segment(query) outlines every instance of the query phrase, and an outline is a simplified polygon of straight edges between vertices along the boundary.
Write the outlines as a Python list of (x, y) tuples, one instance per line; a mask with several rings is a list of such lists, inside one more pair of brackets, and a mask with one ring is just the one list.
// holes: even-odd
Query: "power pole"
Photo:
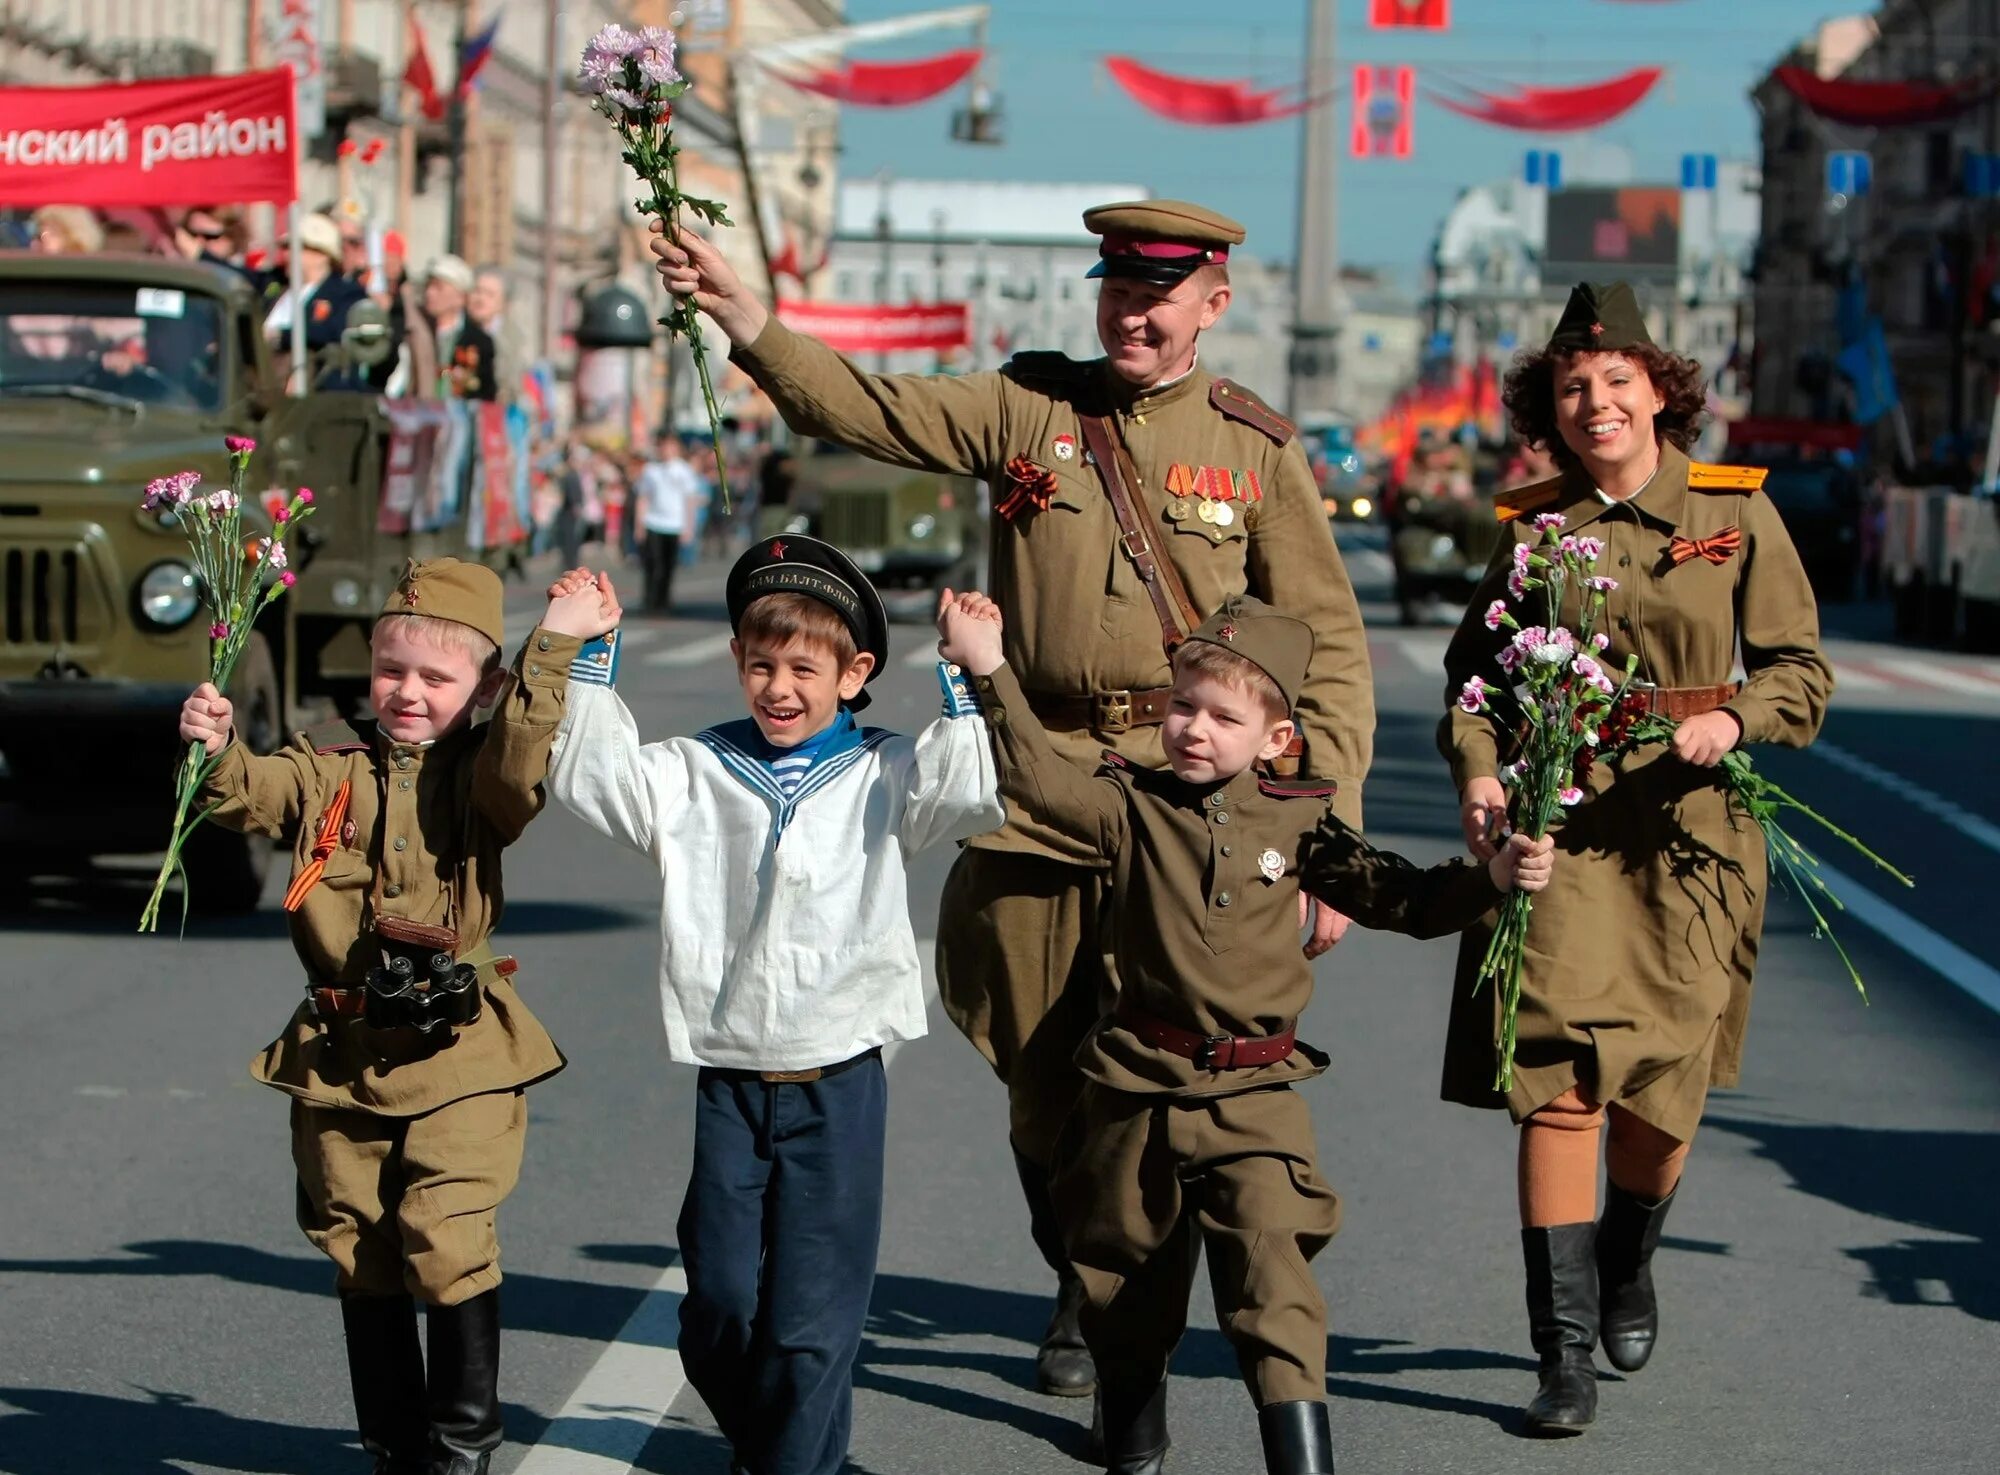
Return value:
[(1309, 0), (1307, 19), (1305, 97), (1314, 104), (1300, 114), (1300, 155), (1292, 337), (1287, 409), (1293, 419), (1333, 409), (1334, 374), (1337, 366), (1335, 309), (1339, 294), (1337, 209), (1338, 116), (1332, 101), (1335, 82), (1336, 0)]
[(560, 334), (560, 314), (558, 252), (562, 85), (565, 74), (556, 59), (564, 54), (564, 18), (560, 0), (545, 0), (545, 45), (547, 56), (542, 89), (542, 152), (540, 269), (542, 282), (541, 357), (550, 363), (555, 360)]

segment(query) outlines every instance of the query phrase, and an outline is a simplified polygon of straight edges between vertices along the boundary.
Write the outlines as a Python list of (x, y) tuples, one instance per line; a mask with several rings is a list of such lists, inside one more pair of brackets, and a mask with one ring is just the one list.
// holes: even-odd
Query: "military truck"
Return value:
[(804, 532), (838, 545), (883, 591), (893, 613), (909, 601), (895, 601), (895, 590), (932, 592), (949, 584), (965, 585), (975, 574), (983, 551), (982, 485), (973, 478), (901, 469), (822, 442), (795, 439), (791, 448), (795, 471), (786, 505), (759, 509), (759, 536), (785, 531)]
[[(141, 510), (142, 489), (153, 477), (194, 468), (213, 486), (228, 483), (227, 433), (255, 437), (244, 520), (269, 526), (265, 498), (310, 485), (318, 506), (294, 542), (295, 589), (266, 612), (232, 682), (241, 737), (260, 752), (330, 707), (353, 708), (367, 697), (367, 628), (407, 553), (454, 552), (450, 538), (380, 539), (374, 529), (387, 440), (387, 419), (374, 396), (342, 391), (288, 396), (261, 330), (262, 304), (246, 279), (215, 267), (154, 257), (38, 255), (0, 252), (0, 584), (0, 853), (15, 870), (160, 849), (169, 821), (179, 705), (207, 671), (207, 635), (184, 537), (171, 516)], [(248, 910), (258, 903), (270, 845), (205, 825), (187, 850), (193, 904), (215, 911)], [(389, 350), (382, 316), (356, 307), (337, 355), (343, 368), (378, 359)]]

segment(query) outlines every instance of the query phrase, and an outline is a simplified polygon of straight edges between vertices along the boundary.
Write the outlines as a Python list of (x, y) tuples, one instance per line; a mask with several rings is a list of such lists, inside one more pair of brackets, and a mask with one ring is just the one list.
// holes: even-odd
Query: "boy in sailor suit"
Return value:
[[(829, 1475), (843, 1467), (851, 1427), (852, 1373), (869, 1301), (881, 1223), (886, 1101), (882, 1046), (926, 1033), (925, 1003), (906, 893), (906, 859), (919, 850), (994, 830), (1004, 818), (988, 736), (961, 678), (941, 666), (945, 714), (914, 739), (856, 724), (854, 715), (887, 655), (887, 621), (878, 595), (846, 556), (813, 538), (790, 536), (759, 543), (734, 566), (725, 590), (748, 717), (689, 736), (642, 744), (632, 717), (608, 683), (614, 659), (546, 663), (544, 679), (562, 688), (565, 710), (551, 765), (549, 792), (592, 825), (649, 858), (663, 879), (661, 994), (669, 1058), (699, 1067), (694, 1162), (677, 1232), (690, 1286), (681, 1308), (680, 1357), (745, 1472)], [(566, 644), (613, 634), (619, 613), (607, 577), (569, 577), (555, 587), (543, 629)]]

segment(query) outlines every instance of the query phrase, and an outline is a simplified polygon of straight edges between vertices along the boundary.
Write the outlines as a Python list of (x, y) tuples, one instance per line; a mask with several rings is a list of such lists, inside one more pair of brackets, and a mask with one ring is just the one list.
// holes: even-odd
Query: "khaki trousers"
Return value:
[(294, 1101), (292, 1111), (293, 1154), (298, 1173), (297, 1218), (307, 1238), (336, 1264), (340, 1291), (372, 1295), (410, 1294), (428, 1304), (454, 1306), (495, 1287), (501, 1280), (496, 1223), (497, 1208), (519, 1179), (527, 1121), (525, 1092), (517, 1089), (469, 1096), (417, 1117), (394, 1118)]
[(1171, 1099), (1128, 1093), (1088, 1081), (1057, 1148), (1051, 1189), (1066, 1243), (1088, 1295), (1081, 1326), (1098, 1368), (1141, 1394), (1162, 1379), (1185, 1327), (1198, 1250), (1206, 1245), (1216, 1313), (1255, 1403), (1324, 1399), (1326, 1391), (1327, 1308), (1309, 1263), (1338, 1230), (1339, 1198), (1319, 1175), (1308, 1107), (1288, 1086), (1220, 1097)]
[(947, 878), (940, 902), (938, 960), (940, 995), (949, 1018), (990, 1063), (1009, 1093), (1010, 1136), (1017, 1151), (1037, 1165), (1049, 1164), (1059, 1132), (1083, 1085), (1074, 1054), (1111, 1000), (1099, 935), (1099, 913), (1105, 881), (1103, 872), (1038, 856), (970, 848), (962, 850)]

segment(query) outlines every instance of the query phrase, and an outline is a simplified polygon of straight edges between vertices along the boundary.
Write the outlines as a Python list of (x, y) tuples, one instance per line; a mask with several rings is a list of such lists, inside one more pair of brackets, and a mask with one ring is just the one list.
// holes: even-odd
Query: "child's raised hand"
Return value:
[(940, 655), (977, 676), (990, 675), (1003, 661), (1001, 616), (997, 606), (983, 595), (972, 591), (960, 595), (948, 588), (941, 591), (937, 615)]
[(1535, 840), (1521, 833), (1513, 833), (1487, 864), (1495, 886), (1504, 891), (1518, 890), (1529, 893), (1539, 892), (1547, 887), (1552, 877), (1554, 838), (1547, 835)]
[(228, 743), (233, 721), (233, 706), (212, 683), (204, 682), (196, 688), (183, 705), (179, 725), (181, 740), (190, 743), (201, 742), (211, 757)]
[(541, 622), (543, 628), (555, 633), (574, 636), (588, 641), (616, 628), (622, 618), (622, 611), (607, 573), (592, 575), (586, 570), (573, 570), (552, 586), (550, 602)]

